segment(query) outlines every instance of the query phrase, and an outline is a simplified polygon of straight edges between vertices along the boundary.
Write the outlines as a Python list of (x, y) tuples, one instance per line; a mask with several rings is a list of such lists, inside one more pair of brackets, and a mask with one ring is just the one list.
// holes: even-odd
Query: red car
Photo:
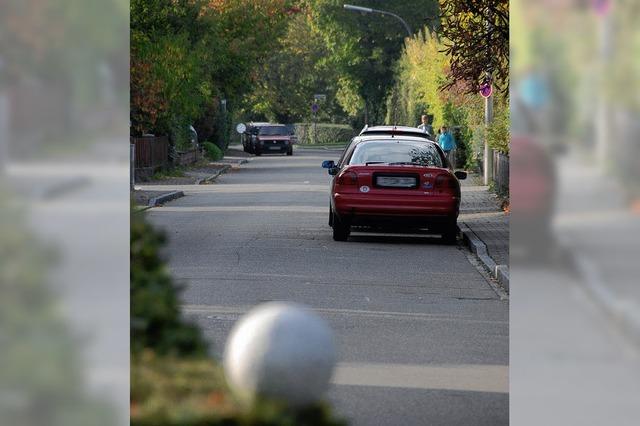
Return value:
[(403, 135), (363, 135), (353, 139), (337, 164), (329, 160), (321, 164), (334, 177), (331, 184), (330, 216), (329, 223), (333, 230), (333, 239), (337, 241), (347, 241), (352, 225), (377, 228), (427, 229), (431, 232), (441, 234), (446, 242), (455, 242), (458, 233), (457, 222), (461, 198), (459, 179), (466, 179), (466, 172), (452, 172), (441, 148), (435, 143), (422, 138)]
[(280, 153), (284, 153), (289, 156), (293, 155), (293, 146), (297, 141), (295, 136), (285, 125), (279, 124), (267, 124), (260, 126), (257, 132), (252, 139), (252, 151), (257, 157), (263, 154)]

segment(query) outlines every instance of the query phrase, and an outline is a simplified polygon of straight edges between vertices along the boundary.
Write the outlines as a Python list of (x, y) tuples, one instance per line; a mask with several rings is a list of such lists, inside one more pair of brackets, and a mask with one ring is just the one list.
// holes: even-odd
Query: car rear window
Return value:
[(376, 140), (363, 142), (357, 145), (349, 162), (350, 165), (358, 164), (377, 163), (402, 163), (433, 167), (443, 167), (443, 160), (434, 144), (415, 141), (401, 140), (388, 140), (374, 141)]
[(427, 133), (420, 131), (417, 128), (416, 131), (396, 130), (397, 131), (375, 130), (368, 131), (366, 130), (361, 133), (361, 135), (371, 136), (369, 135), (389, 135), (393, 134), (397, 136), (405, 136), (420, 137), (426, 139), (431, 140), (431, 136)]
[(265, 126), (260, 128), (259, 134), (261, 135), (272, 136), (279, 136), (288, 135), (289, 133), (286, 127), (284, 126)]

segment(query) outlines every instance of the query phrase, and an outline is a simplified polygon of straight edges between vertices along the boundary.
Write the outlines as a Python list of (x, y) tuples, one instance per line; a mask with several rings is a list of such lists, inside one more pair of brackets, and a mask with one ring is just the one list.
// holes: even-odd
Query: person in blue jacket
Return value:
[(454, 154), (455, 156), (456, 143), (454, 138), (447, 126), (442, 126), (440, 134), (438, 137), (438, 143), (444, 152), (447, 159), (453, 168), (455, 166), (455, 161)]

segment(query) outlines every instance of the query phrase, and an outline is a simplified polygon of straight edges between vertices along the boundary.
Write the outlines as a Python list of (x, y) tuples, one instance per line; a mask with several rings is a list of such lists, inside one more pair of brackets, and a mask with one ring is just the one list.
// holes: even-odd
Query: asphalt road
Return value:
[(328, 174), (319, 166), (323, 159), (338, 159), (340, 150), (297, 150), (293, 156), (261, 156), (222, 177), (213, 185), (183, 187), (186, 196), (148, 212), (152, 221), (166, 230), (169, 240), (166, 254), (175, 277), (186, 286), (183, 294), (185, 314), (199, 322), (212, 342), (214, 354), (221, 356), (229, 330), (241, 314), (257, 303), (274, 300), (288, 300), (309, 305), (325, 318), (335, 331), (339, 352), (339, 361), (328, 397), (338, 413), (355, 425), (508, 425), (508, 362), (509, 336), (508, 301), (500, 298), (470, 260), (464, 247), (442, 245), (437, 237), (354, 233), (348, 242), (333, 242), (328, 224)]

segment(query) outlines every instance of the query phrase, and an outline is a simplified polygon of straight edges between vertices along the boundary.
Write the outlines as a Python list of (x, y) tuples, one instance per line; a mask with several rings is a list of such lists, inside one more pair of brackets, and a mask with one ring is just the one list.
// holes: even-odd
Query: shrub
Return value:
[(3, 346), (0, 352), (0, 386), (2, 394), (0, 398), (0, 418), (3, 424), (25, 425), (30, 424), (44, 424), (56, 426), (94, 425), (98, 426), (114, 424), (114, 412), (102, 396), (88, 391), (85, 385), (86, 371), (83, 354), (87, 341), (66, 315), (64, 308), (69, 301), (60, 297), (58, 287), (51, 285), (52, 272), (57, 269), (58, 251), (42, 241), (29, 229), (26, 211), (21, 208), (22, 204), (0, 185), (0, 295), (0, 338)]
[(509, 109), (508, 104), (504, 105), (499, 105), (499, 108), (496, 108), (496, 113), (493, 121), (487, 129), (487, 136), (489, 145), (495, 150), (507, 154), (509, 153), (510, 131)]
[(161, 354), (170, 354), (188, 356), (206, 354), (207, 347), (198, 328), (181, 320), (178, 296), (179, 288), (175, 286), (159, 254), (159, 250), (165, 243), (165, 236), (146, 222), (143, 213), (137, 213), (132, 210), (131, 217), (130, 256), (130, 303), (131, 317), (130, 324), (131, 350), (134, 354), (146, 349), (152, 349)]
[(205, 153), (205, 155), (208, 159), (212, 161), (216, 161), (222, 159), (224, 155), (224, 154), (220, 148), (215, 144), (210, 142), (204, 142), (203, 145)]
[(326, 405), (320, 404), (301, 410), (291, 410), (277, 403), (260, 402), (248, 412), (238, 403), (227, 387), (221, 367), (212, 360), (203, 358), (186, 360), (174, 357), (160, 357), (147, 350), (131, 359), (131, 426), (191, 426), (200, 425), (214, 426), (218, 425), (271, 426), (285, 425), (314, 426), (337, 426), (345, 423), (335, 419)]
[(342, 124), (335, 124), (317, 123), (314, 131), (314, 123), (296, 123), (294, 126), (294, 131), (300, 144), (318, 144), (339, 143), (348, 141), (356, 135), (355, 131), (351, 126)]

